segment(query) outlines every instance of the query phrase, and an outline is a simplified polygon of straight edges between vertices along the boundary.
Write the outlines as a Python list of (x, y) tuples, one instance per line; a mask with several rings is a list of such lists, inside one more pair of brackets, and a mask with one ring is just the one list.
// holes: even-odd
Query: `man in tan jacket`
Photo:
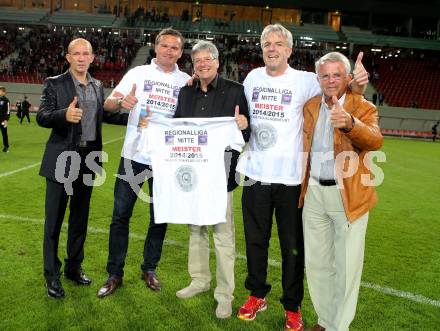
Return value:
[(348, 87), (352, 79), (349, 59), (340, 53), (333, 52), (325, 55), (316, 62), (316, 73), (323, 95), (310, 99), (304, 107), (304, 151), (309, 156), (305, 158), (305, 176), (302, 186), (299, 207), (303, 206), (303, 219), (306, 273), (310, 295), (318, 318), (318, 323), (310, 330), (344, 331), (348, 330), (355, 314), (363, 264), (365, 236), (369, 209), (373, 207), (377, 200), (375, 190), (372, 185), (368, 152), (379, 149), (383, 141), (378, 124), (378, 117), (376, 107), (359, 95), (352, 94)]

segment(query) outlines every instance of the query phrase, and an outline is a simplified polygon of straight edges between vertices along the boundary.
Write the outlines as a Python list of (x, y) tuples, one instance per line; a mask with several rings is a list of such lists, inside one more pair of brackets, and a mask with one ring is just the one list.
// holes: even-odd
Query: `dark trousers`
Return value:
[[(44, 259), (44, 276), (49, 281), (60, 277), (61, 262), (57, 256), (60, 232), (69, 197), (66, 192), (63, 184), (46, 179), (46, 191), (45, 216), (43, 253)], [(92, 186), (86, 186), (83, 182), (81, 172), (79, 178), (73, 182), (73, 194), (70, 198), (69, 210), (67, 248), (67, 257), (65, 260), (64, 273), (72, 273), (79, 269), (84, 258), (84, 243), (86, 238), (89, 208), (92, 191)]]
[(288, 186), (281, 184), (272, 184), (262, 185), (260, 181), (254, 184), (243, 188), (242, 205), (246, 247), (248, 273), (245, 283), (245, 287), (250, 290), (252, 295), (263, 299), (271, 289), (271, 285), (267, 283), (268, 251), (271, 234), (273, 213), (275, 212), (282, 259), (282, 282), (283, 294), (280, 300), (286, 310), (297, 311), (301, 304), (304, 292), (303, 282), (304, 276), (304, 248), (302, 222), (302, 210), (297, 207), (300, 194), (300, 186)]
[(29, 112), (24, 113), (23, 111), (21, 114), (20, 123), (20, 125), (23, 121), (24, 118), (25, 116), (30, 124), (30, 119)]
[(2, 125), (1, 124), (0, 122), (0, 128), (2, 135), (3, 141), (3, 145), (5, 148), (9, 148), (8, 138), (7, 129), (7, 128)]
[[(129, 223), (137, 197), (137, 194), (142, 186), (144, 181), (148, 176), (148, 181), (150, 200), (150, 221), (147, 236), (144, 244), (143, 261), (141, 268), (144, 271), (154, 271), (158, 265), (161, 255), (163, 243), (167, 227), (167, 224), (156, 224), (154, 221), (154, 212), (152, 200), (153, 184), (153, 178), (150, 166), (126, 159), (121, 158), (114, 190), (114, 204), (112, 220), (110, 227), (109, 242), (109, 255), (106, 269), (110, 276), (116, 275), (122, 277), (124, 273), (123, 270), (128, 247), (129, 237)], [(135, 192), (128, 181), (133, 181), (133, 177), (143, 173), (142, 178), (142, 183), (138, 184)], [(119, 178), (119, 176), (129, 176), (125, 179)]]

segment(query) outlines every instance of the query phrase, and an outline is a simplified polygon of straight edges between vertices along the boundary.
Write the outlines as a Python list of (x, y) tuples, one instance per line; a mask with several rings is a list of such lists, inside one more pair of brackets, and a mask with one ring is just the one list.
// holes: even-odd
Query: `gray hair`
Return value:
[(293, 40), (292, 33), (283, 26), (281, 24), (275, 23), (277, 24), (267, 25), (262, 32), (260, 39), (261, 47), (263, 47), (264, 42), (266, 39), (268, 34), (271, 33), (277, 33), (281, 35), (286, 38), (289, 49), (293, 47)]
[(191, 51), (191, 58), (194, 62), (194, 54), (199, 52), (202, 51), (207, 51), (212, 55), (213, 59), (218, 59), (219, 56), (219, 52), (217, 48), (212, 42), (203, 40), (199, 40), (193, 47)]
[(339, 52), (331, 52), (326, 54), (320, 58), (315, 62), (315, 72), (318, 73), (320, 66), (328, 62), (334, 63), (335, 62), (340, 62), (344, 65), (346, 72), (346, 74), (350, 74), (351, 70), (351, 66), (350, 62), (346, 56)]

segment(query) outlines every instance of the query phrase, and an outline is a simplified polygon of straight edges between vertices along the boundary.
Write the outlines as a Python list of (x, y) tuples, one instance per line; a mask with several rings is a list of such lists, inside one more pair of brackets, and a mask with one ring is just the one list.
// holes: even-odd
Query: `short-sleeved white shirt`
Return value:
[(140, 155), (138, 151), (138, 145), (140, 137), (140, 131), (138, 127), (139, 118), (142, 107), (145, 113), (146, 107), (149, 107), (153, 117), (164, 117), (173, 118), (176, 109), (178, 96), (181, 87), (185, 86), (190, 76), (179, 70), (176, 64), (174, 71), (165, 73), (156, 63), (154, 58), (150, 65), (137, 66), (126, 73), (120, 82), (114, 89), (126, 96), (132, 90), (133, 84), (136, 84), (136, 95), (138, 102), (135, 108), (130, 111), (124, 143), (121, 154), (122, 157), (144, 164), (152, 164), (148, 155)]
[(289, 66), (282, 75), (274, 77), (267, 74), (265, 66), (253, 70), (249, 73), (244, 82), (244, 88), (249, 107), (251, 123), (251, 138), (239, 160), (237, 167), (237, 171), (255, 180), (268, 183), (279, 183), (289, 185), (297, 185), (301, 183), (302, 176), (303, 126), (303, 106), (311, 98), (321, 93), (320, 88), (314, 73), (295, 70)]
[(212, 118), (151, 119), (147, 129), (143, 130), (139, 147), (142, 154), (146, 153), (151, 156), (154, 179), (153, 185), (154, 213), (156, 223), (169, 223), (203, 225), (211, 225), (226, 222), (227, 202), (227, 180), (224, 155), (225, 148), (229, 146), (233, 149), (240, 151), (244, 145), (242, 134), (236, 124), (234, 117), (216, 117)]

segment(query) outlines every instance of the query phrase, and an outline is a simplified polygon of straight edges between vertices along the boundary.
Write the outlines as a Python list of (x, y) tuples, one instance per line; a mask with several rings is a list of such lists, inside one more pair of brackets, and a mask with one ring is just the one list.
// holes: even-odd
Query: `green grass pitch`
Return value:
[[(50, 130), (38, 127), (33, 116), (31, 125), (19, 125), (14, 114), (9, 124), (10, 152), (0, 154), (0, 330), (271, 330), (282, 330), (283, 312), (279, 299), (281, 292), (281, 275), (279, 245), (274, 225), (269, 257), (276, 262), (269, 267), (268, 281), (274, 286), (268, 297), (268, 310), (259, 314), (255, 321), (246, 323), (234, 317), (224, 320), (216, 320), (213, 289), (192, 299), (182, 300), (176, 298), (175, 292), (189, 284), (187, 269), (187, 255), (188, 231), (185, 225), (170, 225), (158, 271), (164, 289), (158, 293), (151, 292), (140, 279), (143, 244), (148, 224), (148, 204), (139, 200), (136, 205), (130, 225), (131, 236), (125, 270), (124, 284), (115, 294), (101, 300), (96, 298), (96, 292), (106, 279), (105, 267), (108, 249), (108, 232), (113, 206), (113, 186), (125, 129), (117, 126), (104, 126), (103, 141), (112, 141), (103, 147), (110, 157), (105, 166), (107, 176), (104, 184), (93, 191), (83, 268), (93, 280), (91, 287), (79, 287), (62, 278), (67, 297), (61, 301), (46, 297), (42, 272), (42, 249), (45, 182), (38, 172), (44, 146)], [(386, 153), (387, 162), (378, 164), (385, 173), (384, 183), (378, 187), (379, 203), (371, 213), (367, 233), (365, 264), (362, 281), (368, 286), (361, 287), (356, 317), (350, 330), (435, 330), (440, 326), (440, 145), (425, 141), (386, 139), (382, 150)], [(244, 302), (248, 294), (243, 285), (246, 273), (245, 252), (240, 202), (241, 188), (234, 192), (237, 259), (235, 271), (236, 283), (234, 311)], [(305, 323), (309, 326), (317, 322), (305, 283), (305, 296), (302, 309)], [(60, 242), (59, 257), (65, 258), (66, 228), (63, 228)], [(212, 287), (215, 287), (215, 256), (212, 251), (211, 266), (213, 273)]]

